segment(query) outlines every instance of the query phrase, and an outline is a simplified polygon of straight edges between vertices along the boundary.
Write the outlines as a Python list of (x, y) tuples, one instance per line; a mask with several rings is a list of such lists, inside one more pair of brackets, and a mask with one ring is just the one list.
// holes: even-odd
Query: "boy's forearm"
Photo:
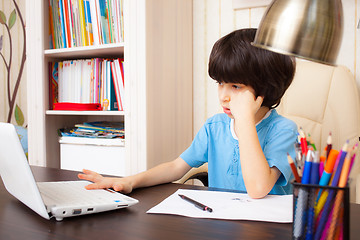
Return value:
[(181, 158), (176, 159), (176, 160), (164, 163), (157, 166), (148, 170), (132, 176), (128, 177), (131, 182), (133, 188), (136, 188), (152, 186), (160, 184), (172, 182), (181, 178), (190, 168)]
[(251, 124), (242, 124), (238, 124), (236, 131), (240, 134), (238, 135), (239, 143), (240, 158), (243, 177), (246, 188), (249, 195), (254, 198), (261, 198), (267, 195), (274, 185), (278, 177), (275, 169), (271, 169), (265, 157), (260, 144), (258, 138), (256, 130), (255, 123)]

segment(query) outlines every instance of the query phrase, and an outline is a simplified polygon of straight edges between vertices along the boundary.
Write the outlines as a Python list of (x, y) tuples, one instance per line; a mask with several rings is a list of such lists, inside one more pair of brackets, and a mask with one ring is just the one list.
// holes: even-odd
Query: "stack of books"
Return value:
[(124, 36), (123, 4), (123, 0), (49, 0), (49, 30), (50, 48), (65, 48), (115, 43), (123, 42)]
[(49, 103), (50, 109), (55, 109), (55, 103), (79, 103), (86, 104), (91, 103), (100, 104), (101, 106), (100, 110), (108, 111), (109, 110), (115, 110), (124, 111), (124, 96), (125, 92), (124, 87), (124, 76), (123, 59), (108, 59), (92, 58), (94, 59), (71, 60), (59, 62), (49, 62)]
[(124, 123), (122, 122), (115, 122), (101, 121), (96, 122), (85, 122), (81, 124), (77, 124), (72, 128), (65, 128), (59, 130), (60, 136), (65, 137), (94, 138), (107, 139), (111, 139), (118, 138), (123, 139), (125, 138)]

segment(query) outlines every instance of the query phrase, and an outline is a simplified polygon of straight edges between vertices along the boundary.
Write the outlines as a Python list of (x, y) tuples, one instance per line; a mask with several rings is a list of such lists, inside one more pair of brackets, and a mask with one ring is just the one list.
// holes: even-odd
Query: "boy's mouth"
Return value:
[(224, 113), (229, 114), (231, 114), (231, 110), (229, 108), (223, 107), (223, 109)]

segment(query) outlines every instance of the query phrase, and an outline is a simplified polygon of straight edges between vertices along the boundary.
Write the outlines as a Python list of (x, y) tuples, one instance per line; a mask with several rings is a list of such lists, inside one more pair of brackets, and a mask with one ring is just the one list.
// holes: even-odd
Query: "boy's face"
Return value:
[[(224, 113), (226, 113), (230, 118), (234, 119), (234, 118), (230, 105), (230, 102), (240, 98), (236, 97), (246, 90), (249, 90), (254, 96), (254, 100), (255, 98), (255, 92), (253, 88), (249, 86), (243, 84), (237, 83), (228, 83), (218, 82), (218, 94), (220, 105), (222, 106)], [(234, 105), (234, 101), (231, 105), (234, 106), (238, 104), (243, 104), (245, 103), (238, 102)]]

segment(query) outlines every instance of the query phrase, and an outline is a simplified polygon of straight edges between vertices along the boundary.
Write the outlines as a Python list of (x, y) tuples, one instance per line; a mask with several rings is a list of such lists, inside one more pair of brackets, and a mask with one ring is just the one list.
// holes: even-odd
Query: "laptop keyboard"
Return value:
[(83, 181), (67, 181), (65, 182), (38, 182), (37, 184), (41, 194), (44, 202), (46, 206), (57, 205), (67, 206), (78, 205), (94, 205), (108, 203), (114, 203), (127, 205), (126, 203), (132, 200), (126, 196), (120, 193), (110, 190), (86, 190), (85, 186), (89, 184), (89, 182)]

